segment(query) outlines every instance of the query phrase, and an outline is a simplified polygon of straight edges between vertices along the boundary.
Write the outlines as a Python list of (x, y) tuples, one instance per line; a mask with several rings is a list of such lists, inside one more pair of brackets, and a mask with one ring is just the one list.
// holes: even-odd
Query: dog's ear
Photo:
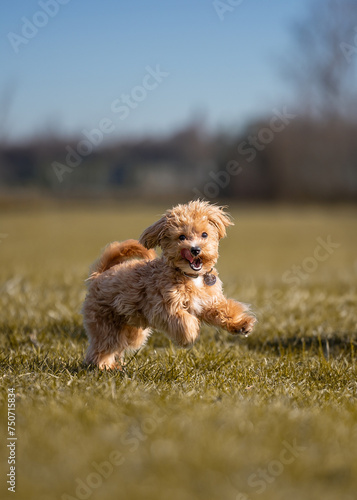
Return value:
[(216, 227), (218, 233), (219, 239), (226, 237), (226, 228), (229, 226), (234, 224), (229, 215), (225, 213), (223, 207), (210, 206), (210, 213), (208, 217), (210, 223)]
[(140, 237), (138, 242), (148, 249), (154, 248), (157, 246), (161, 246), (161, 239), (166, 229), (167, 223), (167, 219), (165, 215), (156, 222), (150, 226), (146, 229), (144, 231)]

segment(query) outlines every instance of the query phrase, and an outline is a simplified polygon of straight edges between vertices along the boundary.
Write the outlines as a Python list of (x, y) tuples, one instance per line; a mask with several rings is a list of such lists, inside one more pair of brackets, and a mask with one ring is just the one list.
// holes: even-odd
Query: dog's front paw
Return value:
[(255, 324), (257, 320), (254, 316), (250, 316), (246, 315), (239, 321), (239, 323), (235, 325), (232, 325), (232, 327), (229, 331), (233, 334), (241, 334), (244, 336), (248, 336), (252, 331)]

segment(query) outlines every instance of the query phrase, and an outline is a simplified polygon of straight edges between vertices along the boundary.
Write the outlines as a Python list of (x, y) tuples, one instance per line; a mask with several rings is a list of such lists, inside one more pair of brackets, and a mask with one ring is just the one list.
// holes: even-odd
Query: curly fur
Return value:
[[(110, 243), (92, 268), (88, 283), (88, 291), (82, 310), (85, 328), (90, 341), (85, 362), (98, 365), (102, 369), (120, 368), (125, 351), (141, 347), (151, 333), (151, 328), (163, 331), (180, 346), (191, 346), (199, 335), (201, 321), (224, 328), (233, 334), (238, 333), (246, 335), (250, 333), (256, 320), (246, 305), (224, 297), (222, 289), (222, 284), (214, 267), (218, 258), (218, 244), (220, 239), (226, 236), (226, 228), (233, 224), (228, 214), (221, 208), (203, 201), (193, 201), (185, 205), (179, 205), (169, 210), (156, 222), (145, 230), (138, 241), (132, 240)], [(215, 283), (209, 287), (206, 276), (216, 277)], [(163, 253), (158, 258), (153, 248), (159, 246)]]

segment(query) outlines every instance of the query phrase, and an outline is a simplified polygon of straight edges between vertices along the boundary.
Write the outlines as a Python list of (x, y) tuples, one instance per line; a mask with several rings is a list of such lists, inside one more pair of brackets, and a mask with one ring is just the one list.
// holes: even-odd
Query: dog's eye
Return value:
[(209, 235), (205, 232), (202, 233), (202, 238), (207, 238), (208, 236)]
[(186, 236), (182, 234), (182, 235), (179, 236), (179, 240), (183, 241), (186, 240)]

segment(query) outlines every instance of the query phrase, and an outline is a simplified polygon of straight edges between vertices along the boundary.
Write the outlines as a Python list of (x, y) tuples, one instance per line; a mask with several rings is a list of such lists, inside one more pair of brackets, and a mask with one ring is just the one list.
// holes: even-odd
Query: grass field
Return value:
[[(191, 350), (176, 349), (163, 335), (156, 333), (137, 355), (129, 358), (126, 373), (101, 372), (83, 366), (83, 355), (87, 344), (79, 311), (85, 295), (84, 281), (89, 265), (107, 242), (135, 237), (163, 211), (164, 207), (114, 207), (108, 208), (84, 207), (10, 210), (2, 214), (0, 230), (1, 285), (1, 390), (0, 427), (1, 431), (0, 498), (48, 500), (60, 499), (237, 500), (263, 499), (274, 500), (355, 500), (357, 488), (357, 393), (355, 351), (357, 343), (357, 208), (333, 208), (326, 209), (230, 208), (236, 223), (222, 243), (218, 267), (227, 295), (252, 304), (260, 322), (249, 339), (240, 339), (204, 326), (200, 339)], [(8, 455), (7, 398), (11, 387), (16, 394), (16, 497), (7, 491)]]

